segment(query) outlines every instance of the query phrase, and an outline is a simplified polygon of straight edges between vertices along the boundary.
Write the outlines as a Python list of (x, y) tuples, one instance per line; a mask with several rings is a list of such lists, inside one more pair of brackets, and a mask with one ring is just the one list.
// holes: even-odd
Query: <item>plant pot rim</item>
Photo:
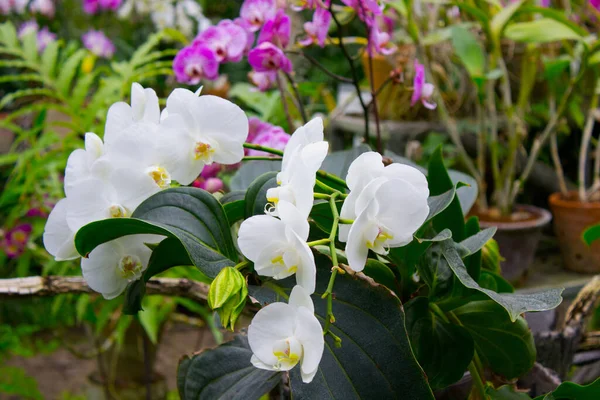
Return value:
[(556, 207), (566, 209), (589, 209), (600, 210), (600, 202), (596, 201), (588, 202), (581, 202), (578, 198), (578, 193), (575, 191), (569, 191), (568, 193), (569, 197), (573, 196), (575, 198), (567, 198), (566, 200), (561, 192), (555, 192), (549, 196), (549, 203), (552, 207)]
[(475, 213), (479, 218), (481, 226), (486, 228), (489, 227), (496, 227), (500, 230), (505, 231), (513, 231), (533, 229), (538, 229), (548, 224), (552, 220), (552, 216), (551, 212), (545, 209), (531, 205), (526, 205), (518, 204), (514, 207), (518, 210), (526, 211), (536, 216), (537, 218), (523, 221), (491, 221), (483, 219), (481, 215)]

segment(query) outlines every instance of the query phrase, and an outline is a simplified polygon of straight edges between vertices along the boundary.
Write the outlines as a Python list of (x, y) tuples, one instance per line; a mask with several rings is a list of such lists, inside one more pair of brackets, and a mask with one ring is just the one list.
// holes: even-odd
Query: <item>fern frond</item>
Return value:
[(58, 76), (56, 83), (56, 89), (67, 98), (74, 78), (78, 71), (80, 65), (84, 58), (87, 54), (87, 50), (83, 49), (79, 49), (68, 58), (63, 64)]
[(164, 32), (159, 32), (150, 36), (147, 41), (136, 50), (133, 54), (129, 62), (129, 64), (133, 70), (137, 67), (143, 63), (143, 59), (149, 54), (151, 50), (157, 46), (164, 37)]
[(84, 102), (86, 98), (89, 94), (91, 88), (99, 74), (98, 70), (87, 74), (79, 78), (73, 89), (71, 96), (67, 98), (67, 100), (71, 108), (78, 109), (82, 107)]
[(140, 61), (139, 65), (145, 65), (149, 63), (153, 62), (157, 60), (161, 60), (165, 58), (171, 58), (172, 61), (172, 58), (180, 51), (177, 49), (166, 49), (168, 50), (157, 51), (150, 53), (144, 58)]
[(0, 67), (9, 68), (21, 68), (33, 70), (37, 70), (37, 66), (36, 65), (26, 61), (20, 60), (0, 60)]
[(10, 47), (17, 48), (18, 46), (18, 38), (16, 29), (12, 23), (10, 21), (0, 24), (0, 42), (6, 45), (6, 47)]
[(55, 98), (60, 100), (60, 98), (55, 91), (49, 89), (43, 88), (34, 88), (30, 89), (26, 89), (20, 90), (10, 93), (3, 97), (0, 103), (0, 110), (4, 108), (7, 105), (13, 102), (18, 99), (25, 97), (29, 97), (33, 96), (38, 97), (46, 97)]
[(142, 82), (152, 77), (164, 75), (165, 76), (170, 76), (174, 74), (172, 69), (168, 69), (162, 68), (164, 69), (157, 69), (138, 74), (133, 77), (132, 81), (137, 82)]
[(6, 75), (0, 76), (0, 83), (25, 82), (43, 82), (43, 78), (41, 77), (37, 74), (13, 74), (11, 75)]
[(60, 45), (60, 41), (53, 41), (48, 44), (44, 50), (41, 57), (40, 70), (49, 80), (55, 78), (56, 68), (56, 62), (58, 57), (58, 53)]

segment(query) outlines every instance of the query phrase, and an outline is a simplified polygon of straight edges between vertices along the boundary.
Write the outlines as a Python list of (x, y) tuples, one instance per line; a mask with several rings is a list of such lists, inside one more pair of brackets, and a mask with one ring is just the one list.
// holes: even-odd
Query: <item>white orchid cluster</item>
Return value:
[[(244, 155), (243, 145), (248, 134), (248, 119), (242, 110), (231, 102), (212, 96), (204, 96), (182, 89), (175, 89), (167, 100), (166, 108), (161, 112), (155, 91), (133, 84), (131, 105), (122, 102), (114, 104), (108, 112), (104, 140), (92, 133), (86, 134), (85, 149), (76, 150), (69, 157), (65, 174), (65, 198), (58, 203), (49, 218), (44, 235), (45, 248), (59, 261), (78, 257), (74, 244), (74, 236), (82, 226), (100, 219), (129, 217), (138, 205), (150, 196), (170, 186), (174, 181), (187, 186), (211, 163), (232, 164), (240, 162)], [(238, 234), (238, 246), (242, 254), (254, 264), (254, 269), (259, 275), (280, 279), (295, 275), (296, 282), (287, 304), (279, 302), (266, 305), (255, 316), (248, 330), (248, 340), (253, 353), (251, 363), (261, 369), (287, 371), (300, 364), (303, 382), (311, 382), (317, 371), (324, 349), (324, 333), (315, 315), (311, 296), (316, 290), (316, 263), (309, 242), (309, 216), (315, 202), (314, 188), (317, 183), (317, 174), (328, 152), (328, 144), (324, 139), (322, 119), (316, 118), (295, 131), (284, 150), (281, 170), (277, 175), (277, 185), (267, 191), (265, 214), (252, 216), (241, 223)], [(429, 193), (426, 177), (413, 167), (397, 164), (384, 166), (381, 154), (370, 152), (361, 155), (351, 165), (346, 178), (350, 193), (320, 194), (319, 198), (345, 198), (340, 214), (339, 240), (346, 243), (345, 251), (350, 268), (358, 272), (364, 268), (369, 250), (384, 256), (392, 248), (408, 244), (429, 213), (427, 200)], [(131, 235), (100, 245), (82, 260), (83, 275), (90, 287), (109, 299), (122, 293), (129, 282), (140, 278), (147, 266), (151, 252), (145, 244), (159, 242), (163, 237), (154, 235)]]
[[(85, 134), (85, 149), (75, 150), (68, 158), (64, 180), (65, 198), (59, 201), (49, 216), (43, 236), (45, 248), (58, 260), (67, 260), (79, 257), (74, 244), (75, 233), (85, 225), (102, 219), (129, 217), (139, 204), (155, 193), (167, 188), (175, 181), (182, 185), (189, 185), (201, 172), (204, 166), (212, 163), (233, 164), (240, 162), (244, 155), (243, 145), (248, 133), (248, 120), (244, 112), (235, 104), (215, 96), (203, 96), (184, 89), (175, 89), (168, 98), (166, 108), (161, 112), (157, 95), (152, 89), (145, 89), (135, 82), (132, 86), (131, 105), (121, 102), (114, 104), (108, 111), (103, 142), (94, 132)], [(131, 235), (100, 245), (81, 261), (83, 275), (90, 287), (108, 299), (116, 297), (124, 291), (128, 283), (139, 278), (147, 266), (151, 251), (144, 243), (158, 243), (163, 237), (155, 235)]]
[[(318, 117), (297, 130), (292, 136), (284, 152), (281, 171), (277, 176), (278, 187), (267, 190), (268, 205), (264, 215), (253, 216), (242, 223), (238, 236), (238, 244), (241, 251), (254, 265), (259, 275), (282, 279), (295, 274), (297, 284), (293, 289), (288, 303), (274, 303), (262, 308), (253, 319), (248, 331), (249, 344), (254, 354), (251, 361), (256, 367), (269, 370), (288, 371), (300, 362), (302, 380), (310, 383), (317, 371), (324, 347), (323, 331), (314, 314), (314, 307), (310, 296), (316, 289), (316, 269), (314, 257), (306, 241), (309, 235), (308, 218), (314, 203), (314, 189), (317, 173), (328, 151), (328, 144), (323, 139), (323, 123)], [(407, 165), (395, 164), (384, 166), (381, 155), (375, 152), (367, 152), (360, 156), (351, 164), (347, 177), (347, 185), (351, 190), (342, 207), (340, 218), (346, 223), (339, 226), (339, 240), (347, 243), (345, 250), (350, 268), (357, 272), (363, 270), (370, 250), (382, 255), (388, 254), (389, 248), (403, 246), (411, 241), (415, 232), (425, 221), (429, 212), (427, 200), (429, 192), (426, 178), (420, 171)]]

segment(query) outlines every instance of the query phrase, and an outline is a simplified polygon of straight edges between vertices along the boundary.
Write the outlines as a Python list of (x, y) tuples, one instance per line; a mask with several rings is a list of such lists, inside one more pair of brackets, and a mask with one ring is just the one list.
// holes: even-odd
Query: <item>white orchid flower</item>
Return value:
[(68, 199), (64, 198), (57, 203), (51, 212), (46, 223), (43, 235), (43, 242), (46, 249), (53, 257), (54, 255), (56, 261), (61, 261), (74, 259), (80, 257), (75, 248), (74, 241), (75, 232), (72, 231), (67, 223), (67, 211), (69, 207)]
[(269, 215), (257, 215), (246, 220), (241, 224), (238, 234), (238, 245), (242, 253), (250, 260), (254, 262), (256, 272), (260, 275), (272, 277), (276, 279), (283, 279), (296, 273), (297, 284), (301, 286), (309, 293), (313, 293), (315, 289), (316, 269), (314, 257), (306, 242), (309, 232), (309, 225), (305, 216), (289, 202), (281, 201), (279, 205), (279, 219)]
[(345, 251), (350, 268), (356, 271), (363, 271), (370, 250), (382, 255), (387, 254), (390, 248), (403, 246), (411, 242), (414, 234), (426, 220), (429, 210), (426, 193), (420, 188), (416, 187), (409, 181), (402, 179), (396, 179), (378, 178), (364, 188), (356, 203), (358, 217), (350, 227)]
[[(350, 220), (355, 220), (360, 213), (357, 209), (357, 201), (369, 185), (369, 190), (372, 195), (378, 186), (372, 184), (376, 179), (379, 185), (391, 179), (402, 179), (410, 184), (426, 199), (429, 195), (428, 183), (424, 174), (417, 169), (408, 165), (396, 163), (384, 166), (382, 156), (376, 152), (366, 152), (357, 157), (350, 165), (346, 179), (346, 183), (350, 190), (348, 197), (344, 201), (340, 214), (340, 218)], [(350, 229), (350, 225), (344, 224), (339, 224), (339, 240), (343, 242), (347, 242)], [(368, 202), (364, 201), (363, 206)]]
[(86, 258), (82, 258), (81, 265), (84, 278), (91, 289), (102, 294), (104, 298), (111, 299), (120, 295), (130, 282), (139, 279), (147, 267), (152, 252), (144, 243), (150, 243), (154, 244), (160, 242), (164, 237), (156, 235), (130, 235), (97, 246)]
[(75, 149), (70, 155), (68, 159), (65, 171), (64, 186), (65, 193), (68, 197), (71, 188), (75, 186), (79, 182), (86, 180), (94, 176), (101, 177), (105, 174), (96, 162), (99, 159), (104, 155), (104, 145), (101, 139), (94, 133), (89, 132), (85, 134), (85, 149)]
[(172, 172), (173, 178), (183, 185), (188, 185), (196, 179), (205, 165), (209, 165), (215, 162), (222, 164), (235, 164), (241, 161), (244, 155), (243, 144), (247, 137), (249, 129), (247, 116), (239, 107), (231, 102), (215, 96), (206, 95), (200, 96), (188, 90), (179, 88), (174, 90), (167, 100), (166, 115), (160, 125), (170, 130), (173, 143), (178, 142), (183, 146), (184, 154), (178, 163), (178, 168)]
[(272, 303), (262, 308), (254, 317), (248, 329), (248, 340), (253, 354), (251, 361), (254, 366), (261, 369), (277, 371), (288, 371), (300, 363), (302, 380), (306, 383), (310, 383), (316, 374), (321, 360), (324, 348), (324, 339), (321, 326), (314, 314), (314, 305), (307, 291), (300, 286), (295, 286), (292, 290), (288, 304), (280, 302)]
[(279, 212), (278, 202), (282, 200), (289, 202), (296, 206), (307, 219), (314, 202), (313, 191), (316, 179), (316, 173), (319, 169), (328, 152), (328, 143), (324, 140), (322, 119), (317, 117), (310, 121), (305, 125), (297, 129), (291, 137), (285, 148), (282, 163), (282, 169), (277, 175), (278, 186), (267, 191), (267, 200), (274, 204), (274, 209), (270, 210), (271, 215), (277, 216)]
[(133, 83), (131, 89), (131, 106), (125, 102), (117, 102), (110, 107), (107, 115), (104, 138), (105, 143), (108, 144), (117, 139), (121, 133), (133, 124), (142, 121), (158, 124), (160, 119), (160, 110), (158, 98), (154, 90), (150, 88), (144, 88), (138, 83)]

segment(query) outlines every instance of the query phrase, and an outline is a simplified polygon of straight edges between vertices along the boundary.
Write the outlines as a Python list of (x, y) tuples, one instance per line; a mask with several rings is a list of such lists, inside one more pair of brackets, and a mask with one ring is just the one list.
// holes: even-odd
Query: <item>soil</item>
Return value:
[[(20, 357), (14, 357), (8, 360), (6, 365), (23, 368), (28, 375), (36, 379), (39, 390), (47, 400), (62, 399), (64, 394), (85, 396), (89, 383), (88, 377), (97, 370), (96, 359), (80, 359), (65, 348), (59, 348), (57, 351), (28, 358)], [(202, 349), (214, 347), (216, 345), (212, 335), (208, 329), (177, 323), (168, 327), (163, 337), (158, 351), (155, 371), (166, 378), (169, 391), (176, 391), (176, 374), (178, 363), (182, 356), (189, 355)], [(80, 335), (80, 341), (84, 340), (82, 332), (75, 329), (71, 336)], [(0, 399), (10, 399), (0, 394)]]
[(517, 206), (515, 211), (511, 215), (507, 216), (501, 214), (500, 210), (496, 208), (490, 208), (485, 212), (481, 212), (475, 208), (469, 213), (469, 216), (477, 216), (483, 221), (495, 223), (527, 222), (531, 221), (535, 221), (539, 219), (541, 215), (530, 211), (521, 209)]

